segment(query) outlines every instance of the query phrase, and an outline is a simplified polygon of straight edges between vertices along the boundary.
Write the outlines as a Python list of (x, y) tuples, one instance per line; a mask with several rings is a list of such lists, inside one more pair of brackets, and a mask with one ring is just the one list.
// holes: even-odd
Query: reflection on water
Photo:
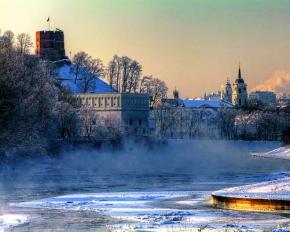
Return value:
[(34, 217), (30, 224), (20, 228), (16, 227), (14, 231), (39, 231), (56, 228), (61, 228), (72, 231), (92, 230), (103, 231), (105, 226), (111, 219), (101, 217), (93, 212), (68, 212), (63, 210), (31, 209), (9, 207), (8, 202), (19, 202), (74, 193), (134, 191), (186, 190), (195, 191), (213, 191), (223, 188), (252, 183), (259, 181), (259, 177), (274, 173), (289, 171), (289, 162), (282, 160), (253, 158), (249, 155), (249, 151), (268, 151), (278, 147), (280, 143), (203, 141), (172, 141), (160, 149), (148, 150), (129, 144), (121, 152), (101, 151), (88, 151), (80, 150), (66, 154), (56, 159), (52, 159), (40, 162), (31, 161), (2, 168), (1, 172), (0, 197), (0, 207), (2, 213), (28, 213)]

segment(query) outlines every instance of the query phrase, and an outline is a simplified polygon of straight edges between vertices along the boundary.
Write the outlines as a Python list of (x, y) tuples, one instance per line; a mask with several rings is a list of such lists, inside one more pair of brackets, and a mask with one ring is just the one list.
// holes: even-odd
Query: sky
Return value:
[(248, 93), (253, 90), (265, 90), (290, 93), (290, 0), (284, 0), (118, 0), (1, 0), (0, 27), (2, 35), (5, 30), (12, 30), (16, 35), (23, 32), (30, 34), (35, 45), (35, 32), (42, 30), (54, 30), (58, 28), (64, 31), (66, 55), (71, 56), (80, 51), (84, 51), (94, 58), (100, 58), (106, 66), (114, 55), (127, 56), (139, 62), (143, 68), (143, 75), (151, 75), (164, 81), (169, 88), (168, 97), (173, 97), (172, 92), (176, 86), (181, 99), (201, 97), (206, 93), (216, 92), (221, 89), (221, 85), (226, 83), (227, 77), (232, 84), (238, 76), (239, 61), (241, 65), (242, 76), (248, 86)]

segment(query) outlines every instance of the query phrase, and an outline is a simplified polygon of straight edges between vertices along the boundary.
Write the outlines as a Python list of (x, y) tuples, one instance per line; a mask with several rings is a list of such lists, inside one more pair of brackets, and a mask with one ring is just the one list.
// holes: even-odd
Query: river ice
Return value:
[[(56, 163), (34, 167), (39, 175), (49, 176), (49, 179), (35, 179), (32, 185), (28, 180), (35, 178), (34, 173), (17, 180), (17, 185), (11, 187), (14, 190), (23, 189), (20, 200), (17, 194), (5, 200), (9, 206), (8, 213), (2, 212), (0, 216), (0, 230), (23, 228), (28, 224), (33, 224), (36, 215), (46, 211), (61, 214), (69, 212), (87, 212), (88, 220), (97, 221), (100, 217), (105, 218), (104, 223), (108, 231), (167, 231), (271, 231), (279, 227), (287, 228), (290, 221), (287, 214), (281, 214), (235, 211), (214, 208), (210, 203), (211, 192), (225, 188), (223, 187), (237, 186), (264, 181), (271, 181), (275, 179), (287, 178), (290, 174), (282, 169), (290, 170), (287, 163), (283, 169), (280, 162), (276, 163), (265, 159), (252, 159), (244, 154), (252, 150), (252, 146), (239, 156), (234, 149), (227, 157), (215, 147), (211, 149), (203, 144), (199, 149), (207, 155), (190, 157), (184, 150), (177, 158), (166, 151), (167, 158), (154, 158), (142, 155), (138, 158), (130, 159), (107, 154), (103, 157), (98, 157), (98, 164), (102, 164), (102, 170), (96, 170), (91, 160), (87, 163), (81, 159), (72, 165), (66, 156), (66, 166), (72, 167), (73, 172), (69, 169), (65, 169), (65, 176), (63, 166), (59, 169), (55, 169)], [(59, 225), (55, 222), (55, 228), (44, 227), (51, 230), (64, 230), (63, 224)], [(73, 222), (75, 214), (69, 220), (67, 215), (65, 220)], [(3, 194), (12, 191), (9, 187)], [(87, 231), (87, 227), (82, 227), (81, 231)], [(49, 220), (55, 220), (52, 216), (48, 216)], [(280, 172), (273, 173), (273, 170), (280, 170)], [(35, 215), (35, 210), (42, 210)], [(114, 159), (119, 161), (112, 165)], [(193, 150), (187, 145), (187, 150)], [(13, 176), (5, 182), (11, 181)], [(74, 229), (66, 231), (80, 231)], [(72, 177), (75, 172), (79, 174)], [(22, 181), (23, 185), (17, 186)], [(83, 170), (84, 162), (86, 169)], [(39, 173), (40, 168), (43, 173)], [(27, 213), (31, 209), (31, 214)], [(165, 160), (166, 166), (163, 165)]]
[[(137, 192), (99, 193), (66, 195), (57, 197), (42, 199), (19, 203), (11, 204), (12, 206), (23, 207), (42, 208), (40, 209), (78, 210), (94, 211), (102, 215), (122, 221), (122, 223), (107, 225), (109, 231), (184, 231), (197, 231), (201, 229), (204, 231), (227, 231), (231, 230), (248, 231), (261, 231), (274, 225), (290, 223), (290, 219), (277, 215), (273, 215), (258, 213), (252, 213), (238, 212), (219, 209), (213, 209), (210, 205), (210, 192), (188, 191), (167, 191), (163, 192)], [(15, 215), (15, 221), (19, 217)]]

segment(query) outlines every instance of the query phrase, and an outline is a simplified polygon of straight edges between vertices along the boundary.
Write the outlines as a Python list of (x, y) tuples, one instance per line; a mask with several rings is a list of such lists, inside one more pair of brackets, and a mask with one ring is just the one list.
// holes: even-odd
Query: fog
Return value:
[(216, 170), (235, 169), (240, 166), (251, 166), (253, 162), (251, 157), (245, 153), (249, 151), (259, 150), (268, 151), (279, 146), (279, 143), (241, 142), (215, 141), (198, 141), (170, 140), (163, 143), (141, 144), (137, 144), (132, 141), (128, 141), (118, 150), (112, 151), (105, 148), (98, 150), (91, 149), (83, 150), (78, 150), (63, 154), (58, 161), (58, 166), (64, 169), (62, 171), (87, 170), (93, 171), (97, 174), (105, 174), (142, 173), (146, 172), (155, 173), (162, 173), (166, 172), (172, 174), (185, 171), (189, 169), (198, 169), (201, 173), (206, 172), (216, 172)]
[(114, 191), (129, 190), (134, 191), (145, 190), (149, 188), (156, 189), (164, 188), (169, 189), (181, 188), (192, 189), (196, 187), (193, 183), (202, 185), (203, 182), (222, 182), (234, 178), (239, 182), (251, 177), (271, 173), (273, 169), (288, 171), (288, 162), (277, 161), (271, 162), (267, 159), (257, 159), (249, 155), (248, 151), (268, 151), (280, 146), (279, 142), (239, 142), (217, 141), (193, 141), (175, 140), (159, 143), (137, 143), (128, 139), (122, 146), (111, 148), (105, 146), (98, 148), (91, 146), (81, 147), (65, 152), (58, 157), (35, 161), (31, 160), (22, 161), (8, 166), (2, 170), (2, 181), (5, 189), (15, 188), (23, 196), (26, 190), (33, 196), (35, 194), (40, 195), (49, 192), (53, 194), (87, 191)]
[[(119, 192), (124, 191), (128, 192), (169, 190), (192, 191), (213, 191), (228, 187), (257, 182), (261, 176), (265, 180), (269, 174), (289, 171), (289, 162), (273, 159), (257, 158), (250, 156), (249, 152), (269, 151), (280, 146), (279, 142), (206, 141), (171, 140), (162, 142), (135, 142), (127, 139), (122, 145), (106, 146), (79, 146), (56, 157), (37, 160), (20, 160), (1, 167), (0, 198), (0, 209), (2, 213), (19, 212), (19, 208), (8, 207), (10, 202), (19, 202), (76, 193)], [(31, 213), (41, 214), (40, 218), (31, 224), (29, 228), (46, 229), (54, 222), (50, 218), (56, 213), (61, 227), (66, 223), (65, 214), (60, 212), (59, 213), (50, 210), (39, 211), (27, 210)], [(76, 217), (81, 217), (75, 222), (78, 227), (78, 220), (83, 220), (87, 213), (78, 212)], [(96, 224), (87, 221), (87, 227), (95, 228)], [(41, 224), (43, 220), (51, 220), (49, 225)]]

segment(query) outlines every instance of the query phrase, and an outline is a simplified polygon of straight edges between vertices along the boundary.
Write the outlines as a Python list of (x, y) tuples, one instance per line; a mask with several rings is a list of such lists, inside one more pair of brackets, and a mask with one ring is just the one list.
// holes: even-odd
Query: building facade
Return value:
[(148, 121), (149, 115), (149, 94), (129, 93), (112, 93), (96, 94), (90, 93), (92, 94), (76, 94), (79, 101), (82, 106), (87, 106), (91, 107), (96, 110), (99, 115), (104, 117), (110, 114), (114, 114), (127, 126), (136, 134), (141, 135), (147, 135), (149, 132), (149, 125)]
[(248, 97), (247, 90), (247, 85), (244, 81), (241, 75), (241, 70), (239, 65), (238, 77), (232, 85), (232, 104), (239, 107), (243, 105), (247, 104)]
[(220, 99), (224, 101), (226, 101), (232, 103), (232, 88), (229, 80), (227, 77), (227, 81), (226, 85), (222, 85), (221, 88), (221, 94)]
[(249, 95), (249, 99), (256, 99), (261, 101), (265, 104), (276, 104), (276, 94), (274, 92), (266, 91), (254, 91), (256, 92), (251, 92)]
[(52, 60), (63, 59), (65, 58), (65, 50), (64, 35), (63, 31), (59, 30), (53, 31), (37, 31), (36, 34), (36, 44), (35, 55), (44, 58), (48, 58)]

